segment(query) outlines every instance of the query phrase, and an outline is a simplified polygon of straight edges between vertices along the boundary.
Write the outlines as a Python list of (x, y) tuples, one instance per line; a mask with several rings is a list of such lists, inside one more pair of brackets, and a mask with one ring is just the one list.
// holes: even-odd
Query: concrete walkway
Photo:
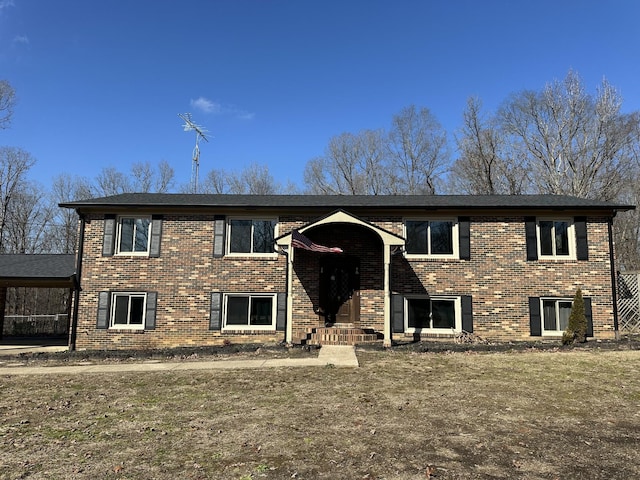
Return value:
[(151, 361), (137, 363), (119, 364), (82, 364), (66, 366), (24, 366), (20, 364), (0, 364), (0, 375), (40, 375), (63, 374), (98, 373), (147, 372), (197, 370), (244, 369), (256, 369), (278, 367), (303, 367), (318, 366), (355, 367), (359, 366), (354, 346), (323, 346), (317, 358), (306, 358), (292, 359), (288, 358), (254, 359), (236, 359), (232, 357), (210, 361), (180, 362), (173, 362)]

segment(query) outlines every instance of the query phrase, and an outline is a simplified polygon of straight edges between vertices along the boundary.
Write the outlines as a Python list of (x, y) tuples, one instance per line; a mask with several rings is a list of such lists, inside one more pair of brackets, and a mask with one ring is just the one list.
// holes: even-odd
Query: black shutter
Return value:
[(587, 226), (586, 217), (575, 217), (574, 222), (575, 231), (576, 235), (576, 247), (577, 260), (589, 260), (588, 251)]
[(529, 297), (530, 326), (530, 332), (531, 336), (542, 336), (542, 321), (540, 307), (540, 297)]
[(158, 216), (154, 215), (152, 218), (151, 231), (151, 236), (149, 256), (152, 257), (160, 257), (160, 248), (162, 229), (162, 223), (163, 219), (162, 216)]
[(287, 297), (286, 293), (277, 293), (277, 303), (276, 326), (276, 330), (280, 331), (284, 331), (286, 326), (286, 317), (287, 301)]
[(400, 333), (404, 332), (404, 297), (399, 294), (392, 294), (391, 298), (391, 302), (392, 330), (393, 333)]
[(105, 215), (104, 226), (103, 239), (103, 243), (102, 256), (113, 256), (114, 254), (116, 231), (116, 219), (115, 215)]
[(468, 295), (463, 295), (461, 298), (462, 322), (462, 330), (469, 333), (473, 333), (473, 324), (472, 301), (472, 296)]
[(225, 246), (225, 237), (226, 221), (225, 216), (216, 215), (214, 218), (214, 241), (213, 256), (217, 258), (224, 256)]
[(109, 315), (110, 293), (107, 291), (101, 291), (98, 295), (98, 304), (97, 319), (96, 328), (101, 329), (107, 329), (109, 325)]
[(593, 337), (594, 335), (593, 329), (592, 310), (592, 305), (591, 298), (584, 298), (584, 307), (587, 326), (586, 337)]
[(460, 217), (458, 222), (459, 234), (459, 253), (460, 259), (465, 260), (470, 260), (470, 221), (469, 217)]
[(156, 325), (156, 318), (157, 296), (157, 292), (147, 292), (146, 305), (145, 322), (144, 329), (147, 330), (151, 330), (155, 329)]
[(527, 261), (538, 260), (537, 247), (536, 221), (535, 217), (525, 217), (525, 229), (526, 241)]
[(211, 295), (210, 322), (209, 327), (210, 330), (221, 330), (222, 302), (222, 292), (213, 292)]

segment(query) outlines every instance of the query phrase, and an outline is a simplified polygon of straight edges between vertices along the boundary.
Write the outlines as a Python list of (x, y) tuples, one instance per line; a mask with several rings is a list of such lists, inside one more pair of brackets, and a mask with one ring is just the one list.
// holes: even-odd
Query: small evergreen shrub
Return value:
[(580, 288), (578, 288), (574, 297), (571, 311), (566, 331), (563, 334), (562, 341), (563, 345), (586, 342), (587, 322), (585, 314), (585, 309), (583, 296)]

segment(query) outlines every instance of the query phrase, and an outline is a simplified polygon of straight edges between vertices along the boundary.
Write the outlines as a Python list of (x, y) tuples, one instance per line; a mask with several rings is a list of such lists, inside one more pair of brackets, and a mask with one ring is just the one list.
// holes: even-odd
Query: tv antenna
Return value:
[(195, 131), (196, 135), (195, 141), (195, 145), (192, 156), (191, 189), (192, 193), (197, 193), (198, 188), (199, 166), (199, 159), (200, 155), (199, 144), (200, 140), (202, 139), (208, 142), (206, 135), (207, 130), (193, 122), (190, 113), (178, 114), (178, 116), (186, 123), (183, 125), (184, 131)]

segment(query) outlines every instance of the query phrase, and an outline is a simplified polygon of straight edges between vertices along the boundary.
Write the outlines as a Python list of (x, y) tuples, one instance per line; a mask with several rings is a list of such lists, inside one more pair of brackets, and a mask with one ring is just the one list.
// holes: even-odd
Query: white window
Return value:
[(542, 335), (551, 335), (555, 336), (560, 335), (566, 330), (568, 323), (572, 307), (572, 299), (545, 298), (541, 298), (542, 318)]
[(145, 322), (146, 293), (120, 293), (116, 292), (112, 294), (111, 303), (110, 327), (120, 329), (124, 328), (137, 329), (143, 329)]
[(255, 330), (275, 330), (276, 308), (276, 296), (272, 294), (226, 294), (224, 297), (224, 319), (223, 328), (231, 330), (238, 330), (242, 329)]
[(230, 218), (228, 225), (228, 250), (229, 254), (247, 254), (268, 255), (275, 256), (274, 245), (275, 241), (277, 220), (272, 218)]
[(459, 258), (458, 225), (457, 219), (449, 218), (445, 219), (406, 219), (404, 223), (405, 235), (406, 240), (405, 249), (407, 256), (412, 257), (443, 258)]
[(149, 253), (149, 249), (151, 234), (151, 217), (119, 217), (118, 224), (116, 247), (116, 253), (122, 254), (133, 255), (139, 254), (144, 255)]
[(568, 219), (539, 218), (537, 221), (538, 253), (540, 258), (575, 259), (575, 236), (573, 222)]
[(405, 331), (409, 332), (442, 333), (462, 332), (461, 309), (460, 297), (452, 297), (438, 296), (434, 297), (418, 296), (405, 298)]

